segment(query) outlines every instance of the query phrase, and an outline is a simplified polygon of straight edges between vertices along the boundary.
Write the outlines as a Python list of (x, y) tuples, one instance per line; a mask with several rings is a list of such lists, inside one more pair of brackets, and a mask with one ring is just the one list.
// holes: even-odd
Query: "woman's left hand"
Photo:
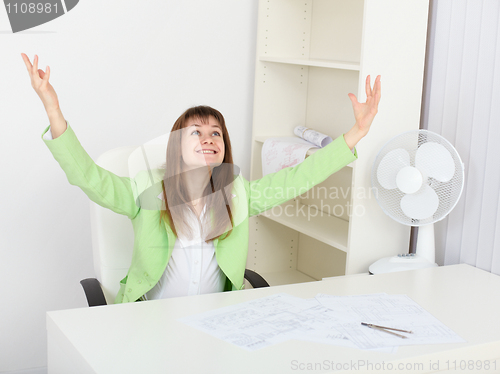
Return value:
[(347, 94), (351, 100), (356, 122), (352, 129), (347, 133), (344, 136), (348, 145), (351, 149), (356, 145), (359, 140), (367, 134), (374, 118), (378, 111), (378, 106), (381, 96), (381, 78), (380, 74), (376, 79), (372, 90), (371, 86), (370, 77), (369, 74), (366, 79), (366, 92), (367, 98), (365, 103), (359, 103), (355, 95), (351, 93)]

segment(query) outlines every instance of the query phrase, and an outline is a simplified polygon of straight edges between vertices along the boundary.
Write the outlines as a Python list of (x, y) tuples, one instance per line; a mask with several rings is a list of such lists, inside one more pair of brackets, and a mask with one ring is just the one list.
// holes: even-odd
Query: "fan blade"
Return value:
[(396, 179), (398, 173), (402, 168), (410, 165), (410, 155), (405, 149), (399, 148), (391, 151), (386, 154), (380, 162), (377, 171), (377, 178), (380, 185), (386, 189), (393, 189), (397, 188)]
[(416, 152), (415, 161), (415, 165), (425, 176), (433, 178), (441, 182), (447, 182), (451, 180), (455, 173), (455, 163), (449, 151), (441, 144), (433, 142), (428, 142), (420, 146)]
[(437, 211), (439, 204), (439, 200), (438, 196), (434, 190), (428, 186), (425, 186), (422, 190), (414, 194), (408, 194), (404, 196), (401, 200), (400, 205), (402, 210), (405, 215), (411, 218), (416, 219), (426, 219), (430, 217)]

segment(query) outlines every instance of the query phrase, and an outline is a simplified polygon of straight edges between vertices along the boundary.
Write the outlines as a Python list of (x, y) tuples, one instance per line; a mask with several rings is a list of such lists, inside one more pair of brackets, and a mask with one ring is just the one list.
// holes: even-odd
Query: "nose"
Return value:
[(213, 140), (211, 136), (210, 135), (206, 135), (199, 141), (203, 144), (213, 144)]

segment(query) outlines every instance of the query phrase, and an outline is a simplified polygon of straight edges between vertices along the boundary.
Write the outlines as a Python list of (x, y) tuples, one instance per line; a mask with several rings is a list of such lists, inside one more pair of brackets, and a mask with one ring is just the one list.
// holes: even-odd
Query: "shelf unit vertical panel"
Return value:
[[(260, 61), (259, 56), (277, 56), (299, 58), (307, 57), (309, 50), (310, 15), (311, 5), (310, 1), (286, 0), (260, 0), (259, 7), (253, 119), (253, 136), (293, 136), (293, 127), (305, 123), (307, 88), (307, 67), (292, 65), (283, 66), (276, 63)], [(255, 270), (262, 274), (287, 272), (295, 278), (297, 254), (298, 232), (266, 218), (256, 216), (249, 219), (250, 228), (249, 239), (249, 254), (247, 260), (247, 267)], [(262, 143), (252, 140), (251, 180), (262, 178), (262, 166), (261, 161)], [(269, 284), (276, 283), (273, 275)]]
[(251, 162), (251, 180), (253, 180), (262, 178), (262, 165), (261, 158), (263, 143), (255, 141), (253, 141), (251, 147), (253, 156)]
[(292, 58), (308, 58), (310, 45), (310, 37), (312, 13), (312, 0), (265, 0), (259, 2), (259, 24), (258, 45), (257, 56), (276, 56)]
[(297, 266), (297, 270), (317, 280), (327, 277), (345, 275), (346, 253), (319, 241), (309, 236), (303, 234), (299, 234), (299, 244)]
[(349, 221), (352, 185), (352, 168), (345, 167), (327, 178), (327, 179), (314, 187), (305, 193), (299, 196), (301, 205), (303, 204), (314, 207), (326, 214), (337, 217), (347, 222)]
[(280, 134), (280, 136), (293, 136), (293, 130), (295, 126), (304, 124), (306, 112), (307, 84), (307, 67), (292, 65), (286, 65), (269, 62), (261, 62), (257, 62), (254, 104), (254, 117), (253, 122), (254, 130), (254, 134), (269, 136)]
[(419, 128), (429, 4), (429, 0), (365, 0), (360, 77), (358, 101), (362, 102), (366, 99), (364, 78), (370, 73), (373, 82), (377, 74), (382, 76), (382, 97), (377, 115), (367, 137), (357, 144), (358, 157), (353, 175), (353, 182), (356, 187), (353, 193), (353, 214), (349, 228), (349, 251), (347, 259), (346, 274), (366, 272), (369, 265), (382, 257), (390, 256), (408, 251), (410, 227), (399, 224), (386, 215), (378, 205), (374, 193), (371, 189), (371, 168), (378, 152), (387, 141), (397, 134)]
[(250, 217), (249, 224), (250, 233), (249, 250), (249, 254), (247, 260), (247, 268), (257, 271), (259, 273), (280, 272), (296, 270), (297, 266), (298, 232), (262, 216)]
[(312, 11), (311, 39), (310, 52), (310, 59), (331, 60), (355, 62), (360, 62), (362, 29), (363, 19), (363, 0), (314, 0)]
[(353, 111), (351, 102), (347, 94), (352, 93), (357, 94), (359, 78), (359, 72), (350, 70), (332, 69), (313, 67), (309, 67), (308, 81), (306, 122), (307, 126), (312, 128), (317, 131), (329, 135), (334, 139), (346, 132), (354, 125)]

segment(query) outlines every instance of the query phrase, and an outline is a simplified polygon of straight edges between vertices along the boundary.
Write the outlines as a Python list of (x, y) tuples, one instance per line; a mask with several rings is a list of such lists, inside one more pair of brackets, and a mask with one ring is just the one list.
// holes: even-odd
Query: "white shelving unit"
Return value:
[(291, 64), (293, 65), (310, 66), (328, 68), (333, 68), (347, 70), (354, 70), (359, 71), (360, 67), (359, 63), (348, 62), (336, 61), (318, 60), (302, 59), (296, 59), (273, 57), (261, 57), (259, 60), (262, 62), (271, 62)]
[[(263, 144), (268, 137), (294, 136), (293, 129), (300, 124), (336, 138), (349, 130), (354, 124), (352, 106), (347, 94), (354, 93), (361, 102), (365, 100), (365, 77), (370, 74), (373, 82), (377, 75), (382, 75), (382, 98), (377, 116), (367, 137), (357, 145), (358, 159), (306, 193), (295, 198), (250, 220), (249, 255), (246, 267), (258, 271), (273, 285), (312, 281), (332, 276), (367, 272), (368, 266), (379, 258), (408, 251), (409, 227), (398, 224), (385, 215), (376, 202), (370, 179), (371, 166), (379, 149), (393, 135), (419, 128), (429, 2), (424, 0), (259, 0), (251, 172), (251, 180), (262, 178), (261, 155)], [(308, 158), (316, 151), (310, 150)]]

